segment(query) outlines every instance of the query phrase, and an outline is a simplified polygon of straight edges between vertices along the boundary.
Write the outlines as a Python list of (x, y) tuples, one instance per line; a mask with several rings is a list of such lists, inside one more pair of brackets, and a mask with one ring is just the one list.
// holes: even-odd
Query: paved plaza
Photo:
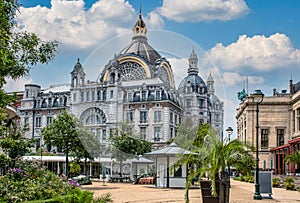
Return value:
[[(103, 194), (108, 193), (112, 193), (112, 198), (115, 203), (140, 203), (144, 202), (151, 203), (164, 203), (169, 202), (180, 203), (178, 202), (185, 203), (184, 199), (185, 189), (177, 189), (157, 188), (152, 185), (135, 185), (127, 183), (105, 183), (105, 186), (103, 186), (102, 182), (93, 182), (93, 184), (84, 186), (83, 187), (94, 192), (96, 196), (101, 196)], [(262, 194), (264, 200), (253, 200), (254, 184), (231, 180), (230, 203), (254, 203), (262, 202), (260, 203), (273, 202), (291, 202), (295, 203), (300, 202), (300, 192), (294, 191), (289, 191), (285, 189), (281, 188), (273, 188), (273, 192), (272, 199), (267, 199), (268, 195), (266, 194)], [(194, 188), (189, 191), (190, 203), (202, 203), (201, 192), (198, 186)]]

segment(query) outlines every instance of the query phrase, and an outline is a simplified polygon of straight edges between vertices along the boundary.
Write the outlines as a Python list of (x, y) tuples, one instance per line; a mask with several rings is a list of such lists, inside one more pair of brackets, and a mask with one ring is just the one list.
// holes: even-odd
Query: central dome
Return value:
[(156, 60), (161, 58), (161, 55), (153, 48), (148, 44), (147, 39), (145, 36), (134, 36), (131, 43), (120, 52), (119, 54), (124, 55), (129, 54), (133, 54), (141, 56), (149, 62), (150, 62), (150, 64), (155, 66), (156, 64)]

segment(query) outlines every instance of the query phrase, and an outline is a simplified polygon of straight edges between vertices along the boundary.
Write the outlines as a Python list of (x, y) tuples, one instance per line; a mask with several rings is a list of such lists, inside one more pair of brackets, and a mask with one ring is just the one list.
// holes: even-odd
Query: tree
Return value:
[(0, 90), (0, 109), (2, 109), (12, 102), (16, 98), (8, 95), (3, 91), (3, 86), (6, 82), (7, 78), (17, 79), (24, 76), (28, 74), (31, 68), (38, 63), (46, 64), (51, 61), (54, 57), (58, 50), (58, 43), (55, 41), (51, 42), (47, 41), (42, 41), (37, 35), (33, 33), (23, 32), (16, 32), (17, 22), (15, 19), (15, 17), (18, 13), (19, 4), (17, 0), (2, 0), (0, 3), (0, 14), (1, 18), (0, 25)]
[[(300, 151), (296, 151), (292, 154), (290, 154), (285, 157), (285, 161), (289, 164), (290, 163), (295, 163), (293, 164), (297, 165), (297, 171), (299, 170), (300, 172)], [(295, 172), (296, 174), (296, 169)]]
[(77, 129), (77, 133), (80, 140), (80, 146), (77, 147), (75, 151), (71, 152), (71, 155), (75, 157), (78, 162), (83, 158), (84, 160), (84, 174), (86, 174), (87, 159), (94, 160), (94, 158), (99, 157), (101, 152), (101, 146), (99, 141), (95, 135), (88, 130), (86, 129), (82, 126), (81, 126)]
[(51, 124), (42, 129), (42, 135), (46, 145), (54, 146), (61, 150), (66, 156), (66, 174), (68, 178), (69, 176), (69, 163), (68, 158), (70, 153), (74, 152), (75, 153), (76, 152), (78, 147), (83, 145), (81, 145), (81, 143), (80, 139), (78, 135), (79, 121), (74, 115), (70, 114), (65, 111), (64, 111), (56, 117)]
[(129, 158), (131, 158), (138, 155), (142, 155), (146, 153), (151, 151), (151, 143), (145, 140), (141, 140), (138, 135), (133, 134), (131, 131), (131, 127), (125, 124), (120, 124), (118, 129), (117, 129), (111, 133), (110, 137), (111, 145), (112, 143), (111, 156), (112, 158), (116, 158), (116, 160), (120, 162), (120, 174), (122, 177), (122, 163)]

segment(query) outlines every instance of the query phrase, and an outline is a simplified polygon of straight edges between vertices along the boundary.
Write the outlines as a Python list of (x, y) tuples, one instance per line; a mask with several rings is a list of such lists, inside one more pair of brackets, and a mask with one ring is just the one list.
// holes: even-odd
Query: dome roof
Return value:
[(205, 88), (204, 89), (204, 93), (207, 93), (207, 87), (203, 79), (198, 75), (192, 74), (194, 75), (189, 75), (184, 78), (180, 83), (178, 89), (179, 93), (183, 93), (184, 92), (186, 87), (191, 86), (193, 92), (197, 91), (199, 87)]
[(155, 65), (156, 60), (161, 58), (161, 55), (153, 48), (148, 44), (147, 39), (145, 36), (134, 36), (132, 42), (119, 53), (120, 54), (124, 55), (127, 54), (135, 54), (141, 56), (151, 63), (151, 65)]

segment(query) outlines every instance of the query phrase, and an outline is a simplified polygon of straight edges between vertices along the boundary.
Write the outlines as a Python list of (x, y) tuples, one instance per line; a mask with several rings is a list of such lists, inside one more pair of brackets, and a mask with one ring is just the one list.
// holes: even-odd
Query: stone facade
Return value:
[[(51, 119), (64, 109), (78, 117), (83, 125), (95, 134), (104, 147), (109, 146), (108, 139), (111, 131), (117, 128), (120, 123), (127, 123), (133, 133), (139, 134), (141, 138), (151, 142), (156, 149), (165, 145), (166, 141), (176, 136), (176, 126), (187, 117), (193, 117), (195, 124), (210, 122), (218, 131), (221, 136), (223, 125), (223, 104), (214, 93), (214, 80), (210, 74), (206, 85), (198, 73), (198, 61), (196, 53), (192, 51), (189, 60), (188, 76), (180, 83), (179, 90), (176, 89), (173, 72), (170, 62), (149, 45), (146, 35), (147, 29), (140, 12), (138, 19), (133, 28), (133, 35), (131, 43), (112, 58), (103, 69), (97, 81), (87, 81), (85, 72), (79, 58), (72, 71), (70, 85), (54, 86), (43, 91), (39, 85), (29, 84), (25, 86), (25, 92), (19, 110), (22, 122), (30, 125), (30, 130), (26, 136), (40, 139), (39, 129), (51, 123)], [(38, 145), (43, 144), (41, 139)]]
[[(290, 83), (290, 92), (284, 91), (278, 93), (274, 88), (272, 96), (265, 96), (261, 104), (259, 104), (259, 131), (258, 138), (259, 144), (258, 148), (259, 152), (259, 167), (267, 170), (274, 169), (275, 163), (274, 157), (272, 153), (272, 149), (286, 144), (293, 139), (299, 137), (300, 133), (300, 96), (299, 98), (300, 93), (297, 87), (298, 83), (293, 85), (291, 80)], [(256, 147), (256, 128), (257, 124), (256, 113), (257, 107), (253, 99), (252, 95), (246, 97), (244, 101), (240, 103), (237, 109), (236, 119), (237, 121), (237, 138), (242, 141)]]

